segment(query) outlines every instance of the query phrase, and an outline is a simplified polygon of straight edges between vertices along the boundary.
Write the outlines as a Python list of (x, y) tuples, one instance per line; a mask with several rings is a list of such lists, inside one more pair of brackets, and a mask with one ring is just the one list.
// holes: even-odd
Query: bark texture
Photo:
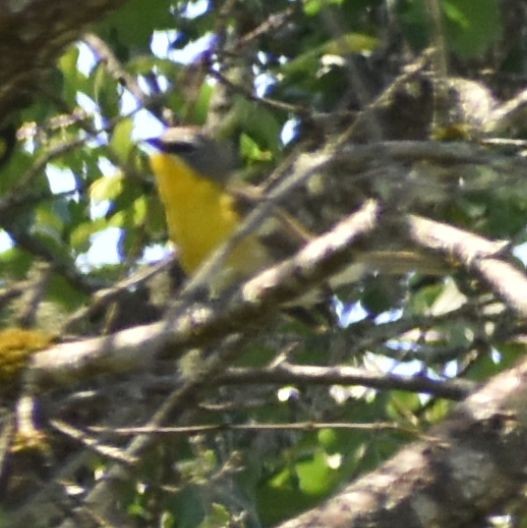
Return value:
[(280, 525), (281, 528), (336, 527), (356, 528), (361, 527), (392, 528), (399, 525), (408, 528), (451, 528), (472, 526), (522, 489), (526, 482), (527, 453), (524, 447), (527, 440), (527, 415), (525, 411), (525, 401), (527, 397), (527, 362), (523, 361), (519, 366), (497, 376), (457, 407), (451, 417), (428, 433), (426, 440), (412, 444), (401, 451), (379, 469), (366, 475), (329, 500), (322, 506)]
[(125, 0), (87, 0), (80, 2), (72, 2), (68, 0), (0, 0), (0, 124), (4, 124), (13, 112), (29, 104), (33, 93), (49, 70), (65, 46), (75, 40), (86, 28), (91, 23), (100, 19), (107, 12), (123, 4)]

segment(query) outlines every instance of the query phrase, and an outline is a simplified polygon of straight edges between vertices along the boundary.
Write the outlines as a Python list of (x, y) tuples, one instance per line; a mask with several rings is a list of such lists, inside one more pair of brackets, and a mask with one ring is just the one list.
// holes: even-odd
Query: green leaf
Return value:
[(60, 58), (58, 62), (58, 66), (63, 78), (63, 97), (68, 104), (73, 107), (76, 103), (76, 96), (78, 92), (81, 81), (85, 80), (85, 76), (78, 70), (78, 64), (79, 50), (77, 46), (71, 45)]
[(337, 480), (339, 475), (338, 472), (331, 468), (328, 464), (328, 455), (321, 450), (317, 450), (311, 459), (304, 460), (296, 464), (296, 469), (299, 480), (300, 487), (307, 495), (316, 496), (323, 496), (330, 492)]
[(339, 442), (338, 441), (338, 436), (335, 430), (328, 428), (320, 429), (317, 434), (320, 445), (324, 448), (326, 452), (331, 453), (335, 453), (338, 449)]
[(225, 506), (217, 503), (213, 503), (210, 507), (210, 512), (206, 516), (204, 520), (199, 524), (199, 528), (220, 528), (224, 527), (228, 525), (231, 517), (229, 512)]
[(359, 33), (351, 32), (334, 39), (331, 39), (313, 47), (307, 47), (306, 51), (298, 55), (292, 60), (280, 67), (280, 71), (284, 74), (290, 76), (302, 76), (308, 74), (309, 71), (319, 71), (321, 58), (325, 55), (347, 56), (351, 53), (370, 52), (376, 49), (379, 44), (378, 38), (364, 33)]
[(444, 0), (443, 5), (446, 21), (447, 40), (449, 47), (464, 57), (476, 57), (484, 53), (501, 38), (503, 28), (502, 27), (501, 10), (497, 0)]
[(198, 124), (205, 124), (207, 118), (209, 107), (210, 99), (214, 92), (214, 88), (212, 84), (205, 82), (200, 87), (197, 99), (193, 102), (192, 113), (192, 117), (191, 122)]
[(327, 43), (324, 48), (324, 53), (341, 56), (345, 56), (352, 53), (371, 52), (375, 50), (379, 46), (380, 42), (378, 38), (364, 33), (353, 32), (344, 35)]
[(314, 16), (318, 14), (323, 9), (332, 5), (341, 5), (343, 2), (343, 0), (307, 0), (303, 5), (304, 13), (308, 16)]
[(33, 261), (33, 257), (29, 254), (16, 247), (14, 247), (0, 253), (0, 272), (5, 281), (5, 277), (21, 278), (25, 276), (29, 269)]
[(242, 158), (250, 162), (261, 161), (268, 161), (272, 160), (272, 156), (271, 152), (262, 150), (254, 140), (250, 138), (247, 134), (241, 134), (240, 139), (240, 151)]
[(92, 183), (89, 189), (89, 196), (96, 204), (107, 200), (113, 200), (122, 193), (124, 182), (124, 176), (119, 170), (117, 172), (111, 175), (103, 176)]
[(136, 49), (147, 50), (149, 45), (153, 30), (165, 29), (174, 27), (174, 18), (171, 9), (172, 0), (156, 0), (154, 3), (149, 0), (129, 0), (119, 9), (105, 19), (99, 26), (99, 31), (107, 38), (119, 42), (123, 49)]
[[(9, 161), (0, 171), (0, 194), (4, 194), (9, 191), (12, 187), (17, 185), (21, 176), (28, 170), (34, 161), (34, 157), (28, 153), (18, 148), (13, 154)], [(44, 183), (47, 187), (47, 181), (44, 179), (39, 179), (37, 184), (40, 188)]]
[(486, 353), (485, 355), (480, 356), (474, 364), (472, 364), (468, 372), (468, 378), (475, 381), (483, 381), (487, 379), (501, 370), (500, 366), (492, 357), (490, 353)]
[(452, 409), (454, 404), (451, 401), (438, 399), (434, 401), (432, 406), (426, 409), (425, 417), (428, 424), (434, 424), (439, 422), (445, 418)]
[[(54, 273), (48, 287), (47, 295), (50, 301), (57, 303), (65, 310), (69, 313), (86, 303), (87, 296), (82, 294), (76, 289), (72, 287), (70, 283), (61, 276)], [(56, 324), (57, 328), (60, 325)]]
[(133, 149), (135, 145), (132, 139), (132, 133), (134, 124), (131, 118), (126, 118), (120, 120), (113, 130), (109, 145), (110, 149), (117, 157), (121, 164), (126, 166), (128, 162)]
[(104, 219), (96, 219), (98, 220), (84, 222), (75, 227), (70, 233), (69, 242), (72, 248), (81, 253), (89, 250), (91, 237), (95, 233), (101, 231), (107, 227), (108, 227), (108, 222)]
[(414, 420), (413, 419), (412, 413), (418, 410), (421, 405), (419, 394), (395, 390), (390, 392), (390, 398), (386, 410), (388, 416), (394, 420), (406, 423), (408, 419)]
[(36, 209), (35, 216), (35, 221), (38, 227), (37, 228), (39, 232), (44, 233), (60, 242), (64, 226), (64, 221), (53, 209), (53, 207), (48, 204), (42, 204)]
[(148, 212), (148, 204), (147, 197), (143, 195), (139, 197), (134, 201), (132, 205), (133, 215), (133, 222), (134, 226), (141, 226), (146, 220)]
[(257, 496), (258, 510), (265, 525), (271, 525), (275, 524), (280, 520), (291, 516), (315, 503), (316, 499), (305, 494), (299, 489), (297, 475), (288, 467), (283, 469), (269, 479), (262, 483), (257, 491)]
[[(260, 105), (257, 105), (241, 97), (237, 97), (231, 111), (234, 115), (233, 120), (242, 130), (248, 134), (261, 150), (257, 157), (268, 159), (273, 158), (280, 151), (280, 133), (282, 125), (278, 120), (276, 115)], [(268, 153), (263, 154), (262, 150), (268, 150)], [(256, 154), (256, 150), (252, 151)]]
[(109, 73), (105, 64), (99, 63), (96, 67), (93, 76), (93, 97), (96, 102), (101, 108), (101, 113), (107, 118), (114, 118), (119, 115), (120, 89), (114, 78)]

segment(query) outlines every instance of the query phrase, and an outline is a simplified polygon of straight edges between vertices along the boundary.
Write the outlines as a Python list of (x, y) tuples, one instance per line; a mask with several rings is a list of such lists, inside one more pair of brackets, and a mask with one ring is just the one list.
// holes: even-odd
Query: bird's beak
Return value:
[(142, 141), (157, 149), (158, 150), (163, 150), (163, 146), (164, 144), (162, 140), (158, 137), (153, 137), (151, 138), (147, 138), (143, 140)]

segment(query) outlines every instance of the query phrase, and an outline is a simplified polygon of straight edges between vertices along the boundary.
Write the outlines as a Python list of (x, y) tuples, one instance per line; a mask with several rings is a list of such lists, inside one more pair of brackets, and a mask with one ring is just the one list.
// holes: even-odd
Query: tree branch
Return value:
[(456, 408), (451, 417), (428, 433), (429, 440), (414, 443), (405, 448), (377, 470), (364, 476), (319, 507), (280, 525), (280, 528), (307, 528), (324, 526), (354, 528), (373, 526), (377, 528), (390, 528), (403, 525), (408, 528), (459, 528), (468, 526), (475, 519), (489, 513), (500, 504), (518, 494), (526, 482), (527, 452), (524, 448), (527, 438), (527, 416), (524, 403), (527, 397), (527, 360), (517, 367), (498, 375)]
[(31, 0), (23, 2), (10, 2), (5, 0), (0, 2), (0, 113), (3, 119), (12, 114), (13, 110), (22, 108), (30, 102), (32, 93), (38, 89), (40, 83), (65, 46), (74, 41), (89, 24), (98, 20), (106, 13), (122, 4), (125, 0), (87, 0), (73, 5), (69, 0), (58, 0), (50, 3), (45, 0)]
[(375, 202), (369, 201), (358, 211), (336, 225), (334, 229), (315, 239), (302, 248), (296, 255), (265, 271), (240, 286), (234, 293), (219, 301), (189, 308), (188, 304), (181, 305), (161, 322), (139, 326), (102, 337), (57, 345), (34, 355), (26, 375), (29, 385), (70, 383), (99, 373), (122, 372), (140, 368), (150, 361), (164, 348), (174, 354), (185, 347), (202, 345), (240, 331), (244, 331), (249, 323), (274, 313), (277, 305), (301, 295), (314, 286), (349, 263), (350, 252), (358, 239), (374, 229), (378, 223), (379, 207)]
[(296, 365), (283, 362), (274, 367), (260, 368), (231, 368), (211, 382), (216, 385), (233, 384), (251, 384), (256, 383), (324, 385), (358, 385), (372, 388), (390, 390), (397, 389), (428, 394), (449, 399), (459, 400), (465, 397), (477, 386), (473, 382), (462, 380), (438, 380), (427, 378), (423, 376), (405, 376), (387, 373), (379, 374), (371, 372), (365, 369), (347, 366), (335, 366), (327, 367), (311, 365)]
[(409, 215), (406, 219), (407, 225), (411, 238), (421, 246), (455, 256), (467, 269), (476, 271), (492, 290), (498, 296), (511, 308), (524, 318), (527, 314), (527, 276), (512, 264), (502, 259), (498, 258), (508, 246), (508, 241), (490, 241), (482, 237), (455, 227), (415, 215)]

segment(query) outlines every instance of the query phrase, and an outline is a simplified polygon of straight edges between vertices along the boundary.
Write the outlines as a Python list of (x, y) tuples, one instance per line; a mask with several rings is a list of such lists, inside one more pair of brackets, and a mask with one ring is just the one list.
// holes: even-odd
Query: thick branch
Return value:
[(9, 116), (13, 110), (26, 106), (31, 101), (31, 95), (38, 87), (46, 72), (50, 69), (65, 46), (75, 40), (87, 25), (98, 20), (107, 12), (122, 4), (125, 0), (86, 0), (82, 2), (72, 2), (68, 0), (56, 0), (52, 2), (44, 0), (31, 0), (23, 2), (0, 0), (0, 116)]
[(47, 382), (53, 384), (68, 383), (99, 373), (120, 372), (140, 368), (162, 349), (170, 349), (172, 354), (185, 347), (198, 345), (246, 330), (248, 323), (273, 313), (277, 305), (301, 295), (327, 277), (349, 264), (350, 253), (357, 239), (372, 231), (378, 223), (379, 207), (375, 202), (367, 202), (360, 210), (339, 223), (330, 231), (310, 242), (293, 257), (263, 272), (245, 283), (231, 295), (217, 303), (212, 302), (198, 307), (181, 307), (161, 322), (132, 328), (103, 337), (58, 345), (35, 355), (28, 371), (28, 380), (33, 383)]
[(441, 527), (450, 528), (463, 527), (489, 513), (500, 504), (516, 495), (526, 482), (527, 453), (524, 447), (527, 440), (527, 416), (524, 403), (527, 397), (527, 361), (519, 366), (499, 375), (457, 407), (449, 419), (428, 433), (430, 440), (413, 443), (377, 470), (364, 476), (321, 506), (281, 525), (281, 528), (345, 527), (350, 528), (372, 526), (383, 528), (402, 526), (408, 528)]
[(508, 244), (507, 242), (491, 241), (469, 232), (435, 221), (414, 215), (408, 215), (407, 220), (407, 225), (412, 239), (423, 247), (441, 251), (450, 255), (454, 255), (467, 269), (476, 271), (494, 292), (498, 296), (511, 308), (524, 317), (527, 315), (527, 276), (513, 265), (502, 259), (498, 258)]

